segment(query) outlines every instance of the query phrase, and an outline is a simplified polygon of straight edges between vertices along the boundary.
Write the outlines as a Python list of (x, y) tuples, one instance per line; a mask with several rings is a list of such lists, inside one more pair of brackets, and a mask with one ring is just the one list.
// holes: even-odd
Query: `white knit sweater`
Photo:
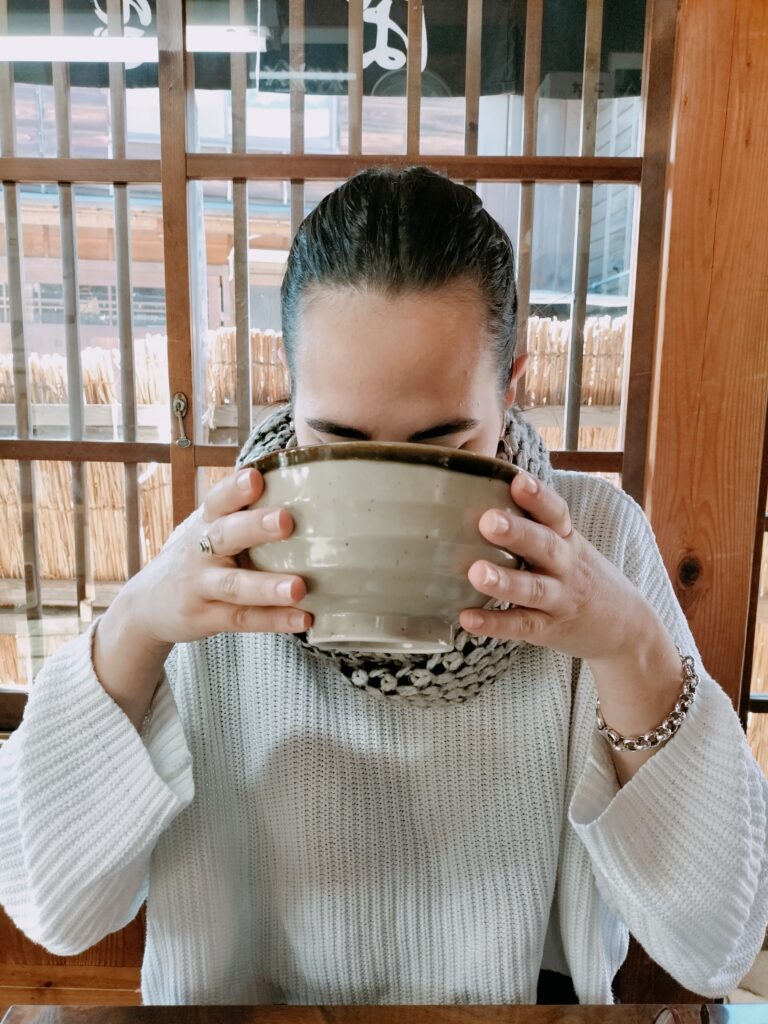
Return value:
[[(425, 708), (392, 704), (356, 690), (333, 666), (304, 652), (286, 636), (226, 634), (173, 649), (146, 734), (140, 735), (98, 682), (92, 667), (89, 631), (51, 657), (33, 686), (23, 722), (0, 752), (0, 901), (21, 930), (55, 954), (76, 954), (130, 921), (146, 898), (148, 929), (141, 990), (147, 1003), (531, 1003), (542, 965), (571, 975), (580, 1002), (611, 1003), (611, 981), (627, 953), (628, 929), (679, 982), (710, 998), (728, 993), (751, 967), (768, 925), (766, 830), (768, 784), (751, 754), (730, 700), (696, 660), (702, 683), (679, 733), (620, 790), (604, 739), (594, 730), (595, 683), (587, 667), (553, 650), (526, 646), (511, 659), (508, 674), (465, 705)], [(553, 484), (568, 501), (575, 526), (641, 588), (684, 651), (696, 651), (643, 511), (621, 491), (585, 474), (557, 471)]]

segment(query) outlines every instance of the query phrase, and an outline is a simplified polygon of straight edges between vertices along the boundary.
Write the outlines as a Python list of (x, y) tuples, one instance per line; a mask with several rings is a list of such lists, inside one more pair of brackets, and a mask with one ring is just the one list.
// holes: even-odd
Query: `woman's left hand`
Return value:
[(460, 623), (468, 632), (506, 639), (520, 639), (535, 645), (553, 648), (588, 661), (605, 661), (623, 656), (632, 648), (633, 638), (643, 636), (656, 613), (637, 588), (604, 556), (572, 526), (568, 505), (560, 495), (532, 475), (520, 470), (511, 483), (511, 495), (516, 504), (531, 515), (531, 519), (489, 509), (479, 520), (480, 533), (492, 544), (522, 557), (528, 567), (524, 570), (506, 569), (486, 561), (474, 562), (469, 571), (469, 580), (477, 590), (499, 601), (513, 603), (516, 607), (504, 610), (467, 609), (461, 612)]

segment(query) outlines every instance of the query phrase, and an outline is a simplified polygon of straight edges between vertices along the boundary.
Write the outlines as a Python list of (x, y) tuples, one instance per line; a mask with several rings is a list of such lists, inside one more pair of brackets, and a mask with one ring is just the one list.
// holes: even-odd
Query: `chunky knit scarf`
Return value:
[[(523, 645), (523, 641), (508, 641), (469, 634), (456, 622), (454, 650), (432, 654), (395, 653), (380, 655), (343, 650), (321, 650), (307, 640), (307, 633), (287, 634), (293, 641), (316, 656), (330, 660), (355, 687), (381, 698), (426, 706), (444, 706), (448, 703), (463, 703), (504, 673), (510, 654)], [(515, 464), (547, 483), (551, 483), (552, 470), (548, 451), (540, 435), (523, 417), (519, 410), (513, 409), (507, 413), (504, 438), (500, 441), (496, 457)], [(292, 418), (292, 406), (288, 404), (278, 409), (258, 425), (241, 450), (237, 463), (240, 468), (268, 452), (298, 446)], [(506, 610), (511, 605), (490, 600), (485, 607)]]

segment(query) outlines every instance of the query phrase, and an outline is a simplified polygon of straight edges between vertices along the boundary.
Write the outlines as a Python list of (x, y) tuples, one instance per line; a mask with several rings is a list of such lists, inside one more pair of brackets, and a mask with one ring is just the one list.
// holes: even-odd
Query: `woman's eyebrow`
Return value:
[[(428, 429), (416, 432), (408, 438), (409, 442), (414, 443), (436, 437), (447, 436), (476, 428), (480, 422), (475, 419), (457, 419), (442, 423)], [(322, 433), (359, 440), (371, 440), (370, 434), (355, 428), (324, 419), (305, 418), (305, 422), (308, 427)]]
[(476, 428), (479, 424), (479, 421), (475, 419), (457, 419), (440, 424), (426, 430), (416, 432), (408, 438), (409, 442), (416, 442), (436, 437), (448, 436)]

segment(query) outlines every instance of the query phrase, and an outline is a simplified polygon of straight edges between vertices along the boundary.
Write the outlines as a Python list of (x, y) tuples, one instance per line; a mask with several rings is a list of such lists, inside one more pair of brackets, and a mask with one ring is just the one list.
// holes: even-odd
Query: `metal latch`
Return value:
[(186, 436), (183, 420), (186, 415), (188, 408), (188, 400), (185, 394), (179, 392), (173, 395), (172, 404), (172, 410), (179, 422), (179, 436), (175, 443), (180, 447), (185, 448), (190, 447), (192, 443), (191, 439)]

